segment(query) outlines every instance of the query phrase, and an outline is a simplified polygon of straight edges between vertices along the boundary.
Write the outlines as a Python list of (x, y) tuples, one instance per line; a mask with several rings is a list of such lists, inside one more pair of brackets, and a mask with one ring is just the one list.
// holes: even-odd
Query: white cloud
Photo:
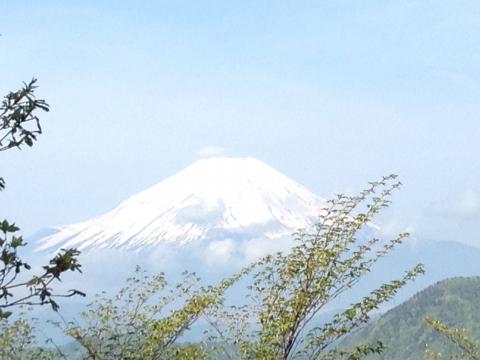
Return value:
[(205, 270), (216, 269), (240, 269), (258, 259), (269, 254), (274, 254), (280, 251), (285, 253), (289, 251), (293, 245), (293, 238), (290, 236), (283, 236), (285, 237), (270, 238), (229, 239), (209, 241), (206, 246), (192, 247), (192, 257), (198, 260), (198, 265)]
[(480, 215), (480, 195), (476, 192), (470, 190), (464, 192), (459, 198), (458, 203), (455, 205), (454, 210), (457, 214), (466, 217)]
[(232, 257), (234, 254), (236, 247), (235, 242), (229, 238), (225, 240), (213, 241), (209, 243), (205, 252), (205, 261), (211, 265), (221, 263), (219, 264), (224, 264), (231, 261)]
[(242, 245), (243, 260), (244, 264), (247, 264), (269, 254), (273, 254), (280, 251), (283, 252), (287, 252), (293, 245), (293, 238), (289, 236), (282, 237), (273, 239), (263, 238), (256, 238), (245, 241)]
[(396, 238), (400, 233), (408, 233), (412, 234), (416, 232), (415, 231), (416, 226), (414, 224), (405, 222), (400, 220), (396, 218), (390, 218), (379, 225), (377, 229), (375, 229), (381, 238), (390, 239)]
[(480, 241), (478, 233), (478, 222), (480, 219), (480, 191), (477, 189), (466, 189), (456, 193), (448, 194), (448, 196), (440, 197), (434, 202), (430, 203), (423, 212), (426, 218), (422, 221), (418, 221), (418, 232), (423, 238), (443, 240), (456, 241), (473, 246), (480, 247)]
[(216, 146), (206, 146), (201, 148), (197, 151), (197, 155), (201, 157), (208, 157), (219, 156), (224, 155), (225, 151), (225, 148)]
[(434, 217), (439, 217), (445, 219), (449, 219), (457, 221), (462, 221), (474, 219), (480, 217), (480, 192), (469, 189), (456, 194), (445, 199), (437, 201), (428, 207), (427, 214)]

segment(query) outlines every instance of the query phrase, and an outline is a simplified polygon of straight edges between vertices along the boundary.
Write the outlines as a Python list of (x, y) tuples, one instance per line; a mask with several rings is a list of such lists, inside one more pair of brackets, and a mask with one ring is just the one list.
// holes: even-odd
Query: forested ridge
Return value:
[(424, 359), (426, 349), (432, 349), (443, 354), (448, 357), (456, 351), (452, 345), (432, 329), (425, 321), (427, 317), (438, 320), (454, 328), (465, 329), (466, 333), (471, 340), (476, 341), (480, 340), (480, 309), (479, 305), (480, 293), (480, 277), (460, 277), (443, 280), (419, 292), (409, 300), (390, 310), (374, 321), (345, 340), (344, 345), (348, 347), (356, 343), (382, 341), (387, 347), (384, 353), (380, 355), (372, 355), (370, 359)]

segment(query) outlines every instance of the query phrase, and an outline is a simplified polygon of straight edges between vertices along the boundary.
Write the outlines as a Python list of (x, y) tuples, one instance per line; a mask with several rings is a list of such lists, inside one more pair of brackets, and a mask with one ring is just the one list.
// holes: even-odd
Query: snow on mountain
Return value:
[(41, 239), (37, 250), (46, 251), (55, 251), (61, 248), (75, 247), (83, 251), (90, 249), (109, 248), (141, 249), (149, 246), (171, 244), (181, 246), (207, 241), (212, 251), (228, 253), (234, 241), (259, 238), (263, 241), (273, 241), (289, 235), (297, 229), (307, 227), (315, 221), (320, 210), (325, 207), (326, 201), (261, 161), (251, 158), (236, 158), (217, 157), (199, 160), (178, 173), (138, 194), (134, 195), (106, 214), (81, 223), (58, 227), (56, 232)]

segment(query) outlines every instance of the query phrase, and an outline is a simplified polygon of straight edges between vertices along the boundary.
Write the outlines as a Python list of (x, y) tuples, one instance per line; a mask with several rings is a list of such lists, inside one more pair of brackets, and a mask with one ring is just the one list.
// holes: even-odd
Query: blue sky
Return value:
[(209, 1), (16, 1), (0, 5), (0, 90), (2, 95), (34, 76), (39, 78), (38, 95), (50, 102), (51, 112), (41, 117), (45, 132), (34, 149), (1, 154), (0, 169), (8, 188), (1, 196), (0, 217), (12, 218), (29, 234), (44, 226), (77, 222), (105, 212), (130, 195), (169, 176), (199, 158), (202, 149), (214, 147), (231, 156), (251, 156), (261, 159), (324, 197), (360, 190), (367, 182), (392, 172), (400, 175), (405, 186), (395, 198), (394, 206), (383, 219), (385, 231), (412, 230), (417, 239), (456, 240), (480, 246), (478, 226), (480, 219), (480, 3), (476, 1)]

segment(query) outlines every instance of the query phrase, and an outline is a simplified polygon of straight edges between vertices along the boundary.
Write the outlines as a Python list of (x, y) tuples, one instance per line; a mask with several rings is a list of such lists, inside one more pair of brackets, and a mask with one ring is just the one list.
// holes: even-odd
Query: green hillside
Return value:
[(364, 328), (347, 338), (343, 345), (350, 347), (357, 343), (381, 341), (387, 346), (387, 351), (380, 356), (371, 359), (389, 359), (393, 360), (418, 359), (423, 359), (426, 347), (441, 352), (446, 355), (451, 353), (451, 345), (440, 335), (429, 328), (424, 321), (424, 317), (430, 317), (441, 321), (452, 327), (464, 328), (471, 339), (476, 341), (480, 340), (480, 277), (459, 277), (445, 280), (437, 283), (421, 291), (404, 303), (392, 309)]

